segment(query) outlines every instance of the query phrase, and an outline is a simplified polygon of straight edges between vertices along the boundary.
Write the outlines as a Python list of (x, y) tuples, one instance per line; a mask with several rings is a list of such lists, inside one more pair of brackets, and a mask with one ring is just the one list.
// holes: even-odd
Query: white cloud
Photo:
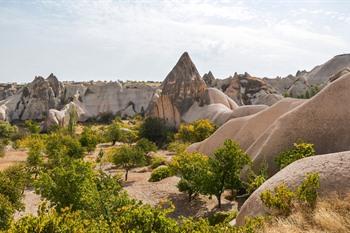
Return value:
[[(7, 27), (7, 31), (18, 36), (12, 41), (8, 35), (1, 39), (13, 44), (0, 44), (0, 49), (6, 46), (11, 49), (14, 60), (7, 61), (8, 65), (0, 73), (0, 78), (9, 76), (14, 80), (21, 78), (29, 81), (33, 74), (58, 73), (61, 79), (150, 79), (162, 80), (183, 51), (189, 51), (202, 74), (211, 68), (218, 76), (225, 77), (236, 71), (241, 72), (247, 71), (257, 75), (268, 76), (285, 75), (298, 69), (312, 68), (312, 66), (324, 61), (337, 53), (344, 52), (350, 48), (347, 42), (350, 38), (349, 34), (336, 31), (328, 19), (341, 16), (334, 11), (322, 9), (292, 8), (279, 12), (279, 7), (266, 13), (266, 8), (262, 9), (247, 2), (215, 1), (129, 1), (102, 0), (98, 1), (76, 0), (49, 1), (39, 0), (32, 5), (30, 11), (21, 9), (21, 6), (0, 7), (0, 31), (7, 23), (11, 23), (11, 28)], [(23, 52), (34, 58), (24, 60), (21, 56)], [(6, 60), (5, 55), (0, 55), (0, 59)], [(22, 69), (15, 69), (17, 65), (22, 65)]]

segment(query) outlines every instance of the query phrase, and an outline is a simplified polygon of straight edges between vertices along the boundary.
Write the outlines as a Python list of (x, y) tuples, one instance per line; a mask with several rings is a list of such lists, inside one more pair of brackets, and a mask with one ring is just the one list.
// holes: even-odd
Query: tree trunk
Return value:
[(191, 202), (192, 198), (192, 193), (189, 193), (188, 196), (188, 202)]
[(127, 181), (128, 177), (128, 170), (126, 170), (125, 175), (125, 181)]
[(221, 209), (221, 194), (219, 194), (215, 197), (217, 197), (218, 203), (218, 208)]

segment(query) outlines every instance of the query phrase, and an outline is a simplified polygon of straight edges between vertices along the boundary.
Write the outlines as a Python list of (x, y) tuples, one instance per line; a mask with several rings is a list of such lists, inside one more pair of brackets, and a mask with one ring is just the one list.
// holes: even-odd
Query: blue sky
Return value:
[(61, 80), (163, 80), (184, 51), (188, 51), (201, 74), (211, 70), (216, 77), (224, 78), (236, 72), (245, 72), (262, 77), (285, 76), (300, 69), (310, 69), (338, 54), (350, 53), (350, 1), (278, 1), (274, 0), (254, 1), (169, 1), (71, 0), (0, 0), (0, 82), (30, 82), (37, 74), (46, 77), (52, 72)]

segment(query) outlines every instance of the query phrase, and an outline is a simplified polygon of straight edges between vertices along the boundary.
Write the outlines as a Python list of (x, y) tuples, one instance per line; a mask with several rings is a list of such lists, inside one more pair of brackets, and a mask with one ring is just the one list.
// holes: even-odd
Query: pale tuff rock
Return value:
[(263, 204), (260, 198), (260, 194), (265, 190), (272, 190), (277, 186), (284, 183), (294, 190), (300, 185), (308, 173), (318, 173), (320, 177), (320, 189), (318, 190), (320, 198), (331, 195), (335, 192), (341, 195), (345, 195), (350, 192), (350, 151), (320, 155), (310, 157), (299, 160), (293, 163), (281, 170), (261, 185), (246, 201), (241, 208), (236, 219), (236, 225), (243, 225), (245, 217), (252, 216), (257, 216), (264, 215), (270, 212)]
[(208, 138), (202, 142), (191, 145), (189, 150), (193, 151), (195, 150), (210, 155), (217, 148), (222, 145), (225, 139), (229, 138), (238, 142), (245, 151), (249, 154), (253, 161), (253, 170), (258, 171), (263, 163), (267, 163), (268, 167), (268, 171), (271, 176), (279, 170), (274, 160), (281, 152), (289, 148), (300, 139), (315, 145), (315, 149), (318, 154), (330, 153), (350, 150), (350, 109), (343, 107), (350, 105), (350, 73), (347, 73), (335, 81), (330, 83), (320, 92), (312, 98), (308, 100), (301, 100), (286, 98), (280, 101), (274, 105), (256, 114), (244, 117), (233, 119), (227, 122)]
[[(217, 125), (221, 125), (235, 116), (233, 111), (238, 108), (238, 105), (228, 96), (219, 90), (214, 88), (208, 88), (203, 80), (200, 76), (195, 66), (187, 53), (184, 53), (179, 60), (171, 72), (167, 76), (162, 85), (162, 92), (154, 95), (152, 102), (148, 111), (148, 116), (162, 118), (171, 126), (178, 127), (181, 122), (185, 122), (189, 123), (199, 119), (208, 119), (212, 121)], [(254, 107), (249, 111), (241, 111), (241, 114), (251, 114), (256, 112), (262, 110), (262, 107)], [(207, 81), (215, 81), (210, 71), (206, 76)]]
[(13, 95), (21, 88), (21, 86), (15, 83), (10, 83), (12, 84), (0, 84), (0, 101), (4, 100)]
[(82, 112), (79, 116), (79, 121), (84, 121), (91, 117), (97, 117), (101, 114), (106, 113), (117, 114), (131, 116), (139, 113), (143, 114), (147, 108), (156, 88), (143, 84), (123, 85), (117, 82), (89, 82), (75, 83), (69, 82), (61, 83), (52, 73), (48, 78), (36, 77), (33, 82), (24, 86), (13, 95), (4, 100), (0, 101), (0, 119), (5, 119), (9, 121), (33, 119), (34, 120), (47, 120), (46, 122), (57, 124), (62, 124), (63, 120), (67, 114), (67, 109), (72, 104), (76, 105)]

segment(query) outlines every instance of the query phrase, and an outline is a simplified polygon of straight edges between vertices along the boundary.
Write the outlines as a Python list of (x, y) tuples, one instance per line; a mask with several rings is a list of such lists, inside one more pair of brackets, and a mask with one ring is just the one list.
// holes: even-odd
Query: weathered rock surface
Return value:
[[(152, 102), (148, 111), (149, 116), (165, 119), (168, 124), (173, 126), (178, 127), (181, 122), (185, 122), (189, 123), (199, 119), (209, 119), (218, 125), (221, 125), (230, 119), (238, 115), (246, 115), (254, 113), (261, 110), (267, 106), (255, 106), (240, 112), (234, 113), (238, 106), (231, 98), (219, 90), (214, 88), (208, 88), (203, 80), (200, 76), (195, 66), (187, 53), (184, 53), (179, 60), (171, 72), (167, 76), (162, 85), (162, 92), (155, 94)], [(206, 76), (207, 82), (216, 81), (210, 71)]]
[(81, 111), (79, 115), (79, 120), (84, 121), (89, 118), (98, 116), (104, 113), (118, 114), (122, 115), (131, 116), (137, 113), (144, 113), (148, 106), (155, 91), (156, 87), (152, 87), (145, 84), (127, 84), (123, 85), (117, 82), (91, 82), (71, 83), (69, 82), (61, 83), (52, 73), (48, 78), (36, 77), (34, 81), (18, 90), (17, 93), (0, 102), (0, 119), (5, 119), (9, 121), (33, 119), (36, 120), (45, 120), (48, 116), (47, 122), (61, 124), (66, 121), (67, 110), (72, 103), (77, 106)]
[(222, 80), (216, 79), (212, 76), (211, 72), (204, 75), (203, 78), (205, 77), (207, 81), (206, 82), (209, 86), (217, 88), (222, 91), (240, 105), (253, 105), (257, 104), (272, 105), (283, 98), (281, 94), (270, 85), (262, 79), (260, 78), (250, 76), (248, 73), (242, 74), (238, 74), (236, 73), (228, 78)]
[(280, 78), (272, 79), (265, 78), (264, 80), (276, 89), (282, 94), (286, 94), (293, 97), (305, 96), (306, 92), (310, 92), (313, 87), (317, 87), (319, 89), (323, 88), (330, 80), (332, 76), (345, 69), (350, 68), (350, 54), (342, 54), (334, 57), (325, 63), (314, 68), (310, 72), (304, 71), (298, 71), (295, 76), (291, 75), (284, 78)]
[(15, 83), (11, 83), (7, 84), (0, 84), (0, 101), (5, 99), (13, 95), (19, 90), (21, 86)]
[(299, 186), (309, 172), (317, 172), (320, 176), (320, 185), (319, 194), (321, 198), (336, 192), (341, 195), (347, 195), (350, 191), (350, 151), (320, 155), (302, 159), (295, 162), (284, 168), (269, 179), (256, 190), (245, 202), (240, 210), (236, 220), (237, 225), (242, 225), (246, 216), (260, 216), (269, 213), (269, 209), (266, 208), (261, 201), (260, 194), (265, 190), (272, 190), (277, 186), (284, 182), (286, 184), (291, 188), (295, 190), (297, 186)]
[(350, 73), (347, 73), (335, 81), (328, 84), (324, 89), (311, 99), (307, 100), (300, 100), (287, 98), (277, 103), (271, 107), (253, 115), (234, 119), (227, 122), (221, 127), (210, 137), (204, 141), (191, 146), (188, 150), (197, 150), (209, 155), (228, 138), (235, 140), (246, 150), (253, 160), (253, 169), (257, 172), (265, 161), (268, 165), (268, 171), (270, 175), (275, 174), (278, 169), (275, 160), (276, 156), (293, 145), (293, 143), (301, 139), (314, 144), (317, 154), (323, 154), (350, 150), (350, 109), (343, 106), (350, 106)]

